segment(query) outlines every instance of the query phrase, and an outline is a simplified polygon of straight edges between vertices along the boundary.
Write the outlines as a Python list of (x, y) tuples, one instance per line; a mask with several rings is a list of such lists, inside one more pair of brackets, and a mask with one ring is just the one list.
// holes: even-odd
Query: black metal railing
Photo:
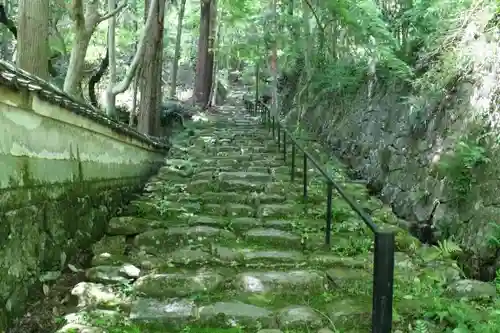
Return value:
[(269, 108), (257, 99), (257, 94), (256, 99), (248, 109), (255, 116), (260, 116), (263, 124), (268, 127), (273, 137), (277, 140), (279, 152), (283, 148), (283, 156), (285, 163), (287, 159), (287, 144), (291, 143), (291, 182), (295, 180), (295, 167), (297, 150), (303, 153), (303, 199), (305, 204), (308, 199), (308, 179), (307, 174), (309, 163), (324, 177), (327, 186), (326, 201), (326, 214), (325, 243), (328, 247), (331, 243), (332, 223), (332, 202), (334, 189), (348, 204), (357, 214), (374, 234), (374, 261), (372, 303), (372, 333), (390, 333), (392, 329), (392, 314), (395, 246), (395, 234), (391, 231), (382, 230), (373, 222), (371, 218), (357, 203), (352, 200), (305, 148), (301, 146), (285, 126), (279, 120), (272, 116)]

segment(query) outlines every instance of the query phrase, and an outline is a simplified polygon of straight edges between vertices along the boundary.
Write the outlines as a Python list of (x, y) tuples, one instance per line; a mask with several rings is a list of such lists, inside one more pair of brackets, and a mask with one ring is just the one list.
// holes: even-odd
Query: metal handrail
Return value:
[[(394, 277), (395, 237), (394, 231), (382, 230), (372, 221), (371, 217), (356, 204), (333, 179), (305, 148), (301, 146), (286, 127), (270, 113), (269, 108), (258, 99), (256, 94), (255, 104), (248, 110), (255, 116), (260, 115), (263, 125), (269, 125), (269, 130), (276, 140), (275, 132), (277, 135), (278, 151), (283, 145), (283, 156), (286, 164), (287, 158), (287, 138), (292, 144), (291, 181), (295, 181), (295, 161), (296, 149), (303, 153), (303, 199), (306, 204), (308, 197), (308, 184), (307, 173), (308, 161), (322, 174), (327, 184), (327, 203), (325, 237), (325, 243), (328, 247), (331, 243), (332, 221), (332, 211), (333, 189), (337, 191), (340, 195), (358, 215), (374, 234), (374, 261), (372, 307), (372, 333), (390, 333), (392, 328), (393, 287)], [(283, 133), (283, 141), (281, 146), (281, 133)]]

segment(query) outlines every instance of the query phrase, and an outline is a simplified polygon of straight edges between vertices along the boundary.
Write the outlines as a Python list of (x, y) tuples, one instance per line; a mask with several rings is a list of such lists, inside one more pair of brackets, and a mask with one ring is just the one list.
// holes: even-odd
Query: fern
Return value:
[(492, 246), (496, 247), (500, 247), (500, 225), (496, 224), (498, 223), (490, 222), (489, 224), (492, 228), (492, 236), (491, 234), (488, 240), (488, 243)]
[(442, 242), (438, 240), (438, 245), (433, 247), (437, 249), (438, 249), (441, 256), (446, 258), (451, 257), (461, 252), (462, 252), (462, 250), (459, 245), (450, 240), (443, 240)]
[(429, 328), (427, 322), (423, 320), (417, 320), (414, 327), (411, 332), (414, 333), (429, 333)]

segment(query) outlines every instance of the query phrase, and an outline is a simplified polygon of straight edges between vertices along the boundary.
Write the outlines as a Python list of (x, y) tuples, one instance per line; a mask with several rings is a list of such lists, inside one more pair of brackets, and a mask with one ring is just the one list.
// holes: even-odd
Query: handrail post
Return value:
[(277, 135), (278, 151), (279, 151), (281, 147), (281, 134), (280, 127), (281, 127), (279, 122), (277, 120)]
[(295, 145), (292, 141), (292, 149), (291, 156), (292, 154), (291, 169), (291, 180), (293, 183), (295, 176)]
[(275, 118), (276, 117), (272, 116), (272, 129), (273, 141), (275, 138)]
[(272, 124), (270, 116), (268, 116), (268, 133), (271, 133), (271, 128)]
[(268, 133), (272, 132), (271, 131), (271, 118), (269, 113), (269, 109), (267, 107), (265, 108), (264, 109), (266, 117), (266, 121), (268, 128)]
[(286, 137), (286, 132), (287, 131), (283, 130), (283, 155), (284, 161), (286, 164), (287, 151), (287, 147), (286, 142), (287, 144)]
[(255, 81), (256, 85), (255, 94), (255, 116), (257, 116), (258, 110), (259, 91), (260, 71), (260, 66), (259, 61), (256, 61), (255, 68)]
[(303, 161), (303, 200), (305, 204), (307, 201), (307, 179), (307, 156), (304, 152)]
[(392, 329), (392, 311), (393, 293), (394, 271), (395, 236), (393, 232), (383, 232), (377, 231), (375, 235), (374, 266), (373, 281), (372, 328), (372, 333), (390, 333)]
[(271, 121), (271, 117), (270, 110), (271, 109), (267, 108), (266, 109), (268, 120), (269, 124)]
[(326, 218), (325, 239), (325, 245), (329, 247), (331, 243), (332, 218), (332, 211), (333, 189), (333, 183), (330, 181), (328, 181), (327, 188), (327, 199)]

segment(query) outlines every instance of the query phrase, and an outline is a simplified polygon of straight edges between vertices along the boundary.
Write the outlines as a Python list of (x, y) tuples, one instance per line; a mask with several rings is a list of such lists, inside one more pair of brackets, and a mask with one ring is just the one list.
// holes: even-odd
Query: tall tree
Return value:
[(208, 95), (205, 106), (208, 106), (210, 103), (210, 99), (214, 78), (214, 67), (215, 63), (214, 58), (215, 50), (215, 43), (217, 31), (217, 0), (211, 0), (210, 5), (210, 32), (208, 44), (208, 49), (207, 66), (205, 67), (206, 75), (206, 82), (208, 90), (207, 95)]
[(199, 38), (198, 43), (198, 55), (196, 69), (195, 87), (194, 94), (194, 99), (196, 103), (205, 106), (207, 106), (210, 93), (210, 86), (208, 83), (207, 71), (209, 54), (210, 21), (211, 15), (211, 0), (200, 0), (201, 7), (200, 16)]
[[(136, 74), (136, 71), (144, 55), (146, 41), (153, 25), (154, 18), (156, 14), (158, 1), (166, 1), (164, 0), (151, 0), (151, 4), (148, 9), (147, 19), (139, 40), (136, 51), (126, 74), (122, 81), (116, 83), (116, 55), (115, 32), (116, 20), (114, 16), (111, 17), (108, 29), (108, 50), (109, 60), (110, 76), (108, 86), (106, 90), (106, 102), (105, 104), (107, 116), (114, 117), (116, 116), (115, 100), (117, 95), (126, 91), (127, 90)], [(111, 10), (115, 7), (115, 0), (108, 0), (108, 5)]]
[(185, 11), (186, 4), (186, 0), (181, 0), (180, 5), (178, 16), (176, 39), (174, 58), (172, 64), (172, 73), (169, 97), (173, 99), (176, 95), (177, 78), (179, 61), (180, 56), (181, 52), (181, 41), (183, 26), (183, 22)]
[(271, 52), (270, 65), (272, 80), (272, 85), (271, 89), (272, 93), (271, 112), (274, 116), (278, 117), (278, 102), (277, 79), (277, 75), (278, 71), (277, 64), (278, 66), (277, 51), (277, 35), (278, 31), (277, 4), (277, 0), (271, 0), (270, 7), (272, 14), (272, 23)]
[[(146, 134), (153, 135), (158, 134), (160, 122), (160, 108), (162, 101), (162, 83), (161, 79), (162, 71), (163, 49), (164, 16), (165, 8), (165, 0), (158, 0), (155, 6), (155, 13), (153, 19), (153, 24), (145, 42), (145, 50), (141, 66), (140, 101), (139, 108), (138, 131)], [(149, 0), (145, 0), (145, 9), (149, 6)]]
[(84, 63), (90, 41), (93, 34), (98, 24), (116, 15), (124, 7), (126, 3), (122, 3), (119, 7), (115, 3), (112, 8), (108, 13), (101, 15), (98, 10), (99, 6), (99, 1), (95, 0), (89, 1), (85, 1), (85, 6), (83, 0), (72, 0), (70, 14), (73, 21), (74, 36), (68, 68), (64, 83), (64, 91), (73, 96), (83, 97), (80, 84), (83, 76)]
[(49, 0), (20, 0), (19, 7), (19, 20), (18, 39), (16, 61), (18, 67), (27, 71), (44, 79), (49, 79), (48, 61), (49, 57)]

